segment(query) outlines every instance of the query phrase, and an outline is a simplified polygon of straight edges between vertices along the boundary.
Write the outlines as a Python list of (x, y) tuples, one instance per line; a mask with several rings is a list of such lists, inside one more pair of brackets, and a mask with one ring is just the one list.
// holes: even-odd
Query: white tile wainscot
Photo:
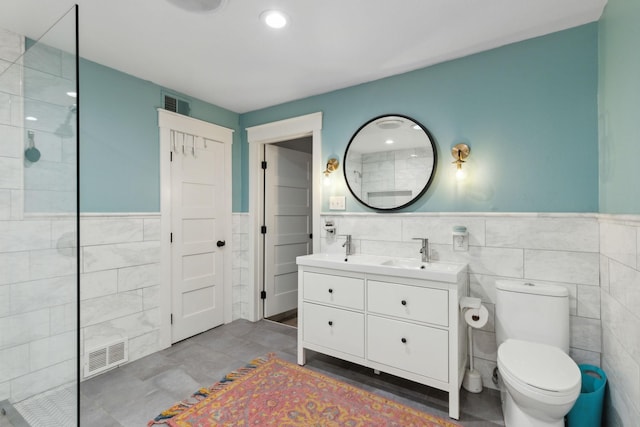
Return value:
[(600, 245), (601, 251), (600, 260), (602, 339), (602, 366), (608, 376), (608, 396), (605, 413), (607, 417), (605, 425), (615, 427), (636, 425), (640, 416), (640, 327), (640, 315), (637, 310), (640, 303), (640, 215), (600, 215)]
[[(490, 313), (490, 322), (474, 335), (475, 367), (481, 372), (485, 387), (495, 387), (490, 378), (496, 363), (496, 350), (494, 321), (495, 281), (503, 278), (558, 284), (569, 289), (571, 308), (571, 356), (579, 363), (602, 365), (609, 376), (610, 397), (606, 403), (615, 418), (607, 424), (613, 426), (632, 425), (640, 416), (640, 340), (637, 327), (640, 317), (631, 305), (640, 292), (640, 216), (584, 214), (456, 213), (345, 214), (327, 213), (320, 219), (330, 218), (335, 221), (339, 234), (352, 234), (357, 253), (419, 258), (419, 244), (412, 237), (429, 237), (434, 257), (443, 261), (468, 262), (471, 295), (482, 298)], [(155, 350), (159, 322), (154, 306), (153, 286), (142, 287), (142, 311), (109, 321), (112, 331), (123, 334), (129, 330), (135, 335), (131, 357), (138, 358)], [(233, 263), (233, 318), (246, 318), (250, 295), (247, 270), (248, 216), (244, 213), (233, 213), (234, 258)], [(136, 292), (138, 280), (126, 266), (83, 274), (83, 298), (98, 299), (118, 293), (118, 276), (122, 293)], [(16, 278), (0, 277), (0, 295), (10, 291), (2, 282), (27, 281), (29, 257), (27, 252), (0, 253), (0, 265), (24, 265), (15, 271)], [(73, 328), (75, 307), (72, 303), (50, 308), (51, 333), (61, 334)], [(466, 225), (469, 231), (470, 252), (453, 252), (451, 230), (452, 225)], [(143, 220), (143, 239), (153, 241), (155, 223), (144, 219), (159, 220), (159, 216), (131, 216), (103, 215), (92, 218), (103, 220), (118, 219)], [(577, 272), (568, 267), (556, 265), (548, 270), (540, 267), (538, 261), (550, 253), (566, 260), (577, 259), (586, 270)], [(321, 237), (321, 252), (343, 253), (342, 240), (327, 236), (323, 229)], [(102, 339), (99, 324), (83, 328), (83, 335), (96, 342)], [(0, 315), (10, 309), (0, 298)], [(10, 387), (7, 382), (0, 384), (0, 395)], [(154, 262), (144, 268), (153, 269)], [(16, 372), (24, 368), (16, 364)]]
[[(570, 291), (571, 313), (571, 355), (577, 363), (600, 365), (601, 337), (599, 276), (600, 266), (600, 241), (598, 216), (594, 214), (512, 213), (332, 213), (322, 214), (321, 220), (330, 219), (334, 221), (338, 235), (351, 234), (357, 254), (374, 255), (389, 255), (419, 259), (420, 243), (411, 239), (415, 237), (429, 238), (433, 259), (437, 261), (468, 263), (470, 295), (481, 298), (492, 318), (483, 329), (474, 335), (474, 366), (482, 374), (484, 387), (497, 388), (491, 380), (497, 353), (494, 324), (495, 280), (506, 279), (557, 284), (565, 287)], [(466, 226), (469, 232), (469, 252), (452, 251), (452, 227), (456, 225)], [(321, 252), (342, 253), (343, 238), (330, 236), (322, 229)]]
[[(160, 286), (160, 237), (159, 232), (160, 214), (124, 214), (83, 214), (81, 218), (82, 261), (81, 282), (81, 352), (83, 357), (85, 352), (123, 338), (129, 339), (129, 362), (161, 350), (159, 338), (160, 324), (159, 290)], [(233, 213), (233, 319), (248, 318), (248, 213)]]
[(81, 336), (80, 350), (84, 370), (84, 353), (109, 344), (120, 339), (128, 339), (129, 362), (161, 350), (159, 338), (160, 322), (159, 292), (160, 284), (160, 248), (159, 233), (160, 215), (154, 213), (92, 214), (81, 214), (80, 226), (81, 246)]
[(232, 218), (233, 259), (232, 262), (232, 284), (233, 302), (232, 315), (233, 321), (240, 318), (249, 319), (249, 314), (248, 310), (250, 294), (249, 287), (248, 253), (249, 245), (249, 218), (248, 213), (233, 213)]

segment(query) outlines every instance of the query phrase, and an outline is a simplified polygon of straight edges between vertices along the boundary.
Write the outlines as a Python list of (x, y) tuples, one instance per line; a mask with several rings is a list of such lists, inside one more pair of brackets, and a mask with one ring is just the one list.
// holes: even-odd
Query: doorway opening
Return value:
[(297, 328), (298, 324), (298, 309), (296, 308), (280, 314), (265, 318), (266, 320), (278, 323), (292, 327)]
[[(253, 298), (249, 300), (250, 320), (275, 317), (279, 320), (292, 317), (292, 310), (297, 309), (297, 251), (311, 253), (319, 251), (319, 241), (312, 236), (319, 236), (320, 197), (321, 133), (322, 112), (307, 115), (247, 128), (249, 148), (249, 219), (250, 226), (249, 241), (249, 272), (253, 285)], [(276, 177), (269, 176), (270, 170)], [(264, 161), (268, 162), (263, 170)]]
[(264, 145), (262, 162), (263, 178), (263, 226), (261, 231), (262, 237), (262, 287), (261, 294), (264, 317), (279, 322), (291, 321), (297, 317), (298, 291), (298, 279), (296, 257), (313, 253), (312, 242), (312, 136), (282, 141)]

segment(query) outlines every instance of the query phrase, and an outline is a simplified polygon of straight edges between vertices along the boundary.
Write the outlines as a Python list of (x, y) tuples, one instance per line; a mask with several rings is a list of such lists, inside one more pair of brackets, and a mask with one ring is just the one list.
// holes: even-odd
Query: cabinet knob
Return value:
[(333, 289), (329, 288), (328, 291), (331, 295), (333, 293)]
[(331, 326), (333, 325), (333, 322), (332, 321), (328, 321), (328, 325)]
[(401, 341), (403, 344), (407, 343), (407, 339), (403, 337), (402, 339), (401, 337)]
[(407, 301), (406, 300), (402, 300), (401, 303), (404, 307), (405, 306), (407, 305)]

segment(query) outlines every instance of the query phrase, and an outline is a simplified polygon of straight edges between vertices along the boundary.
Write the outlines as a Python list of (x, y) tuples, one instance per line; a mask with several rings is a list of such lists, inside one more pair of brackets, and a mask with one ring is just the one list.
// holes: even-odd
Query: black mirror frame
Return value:
[[(423, 196), (430, 186), (435, 176), (438, 160), (437, 150), (434, 138), (426, 127), (416, 120), (408, 116), (401, 114), (385, 114), (373, 118), (361, 125), (352, 136), (345, 150), (343, 160), (344, 165), (342, 166), (345, 182), (352, 196), (361, 204), (371, 209), (378, 211), (390, 212), (399, 210), (407, 207), (418, 201)], [(383, 208), (371, 206), (358, 197), (351, 187), (347, 175), (347, 157), (349, 149), (355, 138), (362, 129), (373, 122), (390, 116), (403, 118), (411, 121), (419, 126), (426, 134), (431, 144), (433, 152), (433, 166), (430, 177), (420, 192), (408, 202), (402, 205), (390, 208)]]

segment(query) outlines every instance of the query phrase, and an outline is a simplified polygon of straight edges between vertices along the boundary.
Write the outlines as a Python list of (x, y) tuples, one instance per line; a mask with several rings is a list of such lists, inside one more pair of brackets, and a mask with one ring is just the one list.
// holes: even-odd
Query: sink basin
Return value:
[(424, 263), (417, 259), (370, 255), (353, 255), (347, 256), (340, 254), (321, 253), (297, 257), (296, 261), (298, 265), (325, 268), (330, 268), (345, 271), (351, 271), (400, 277), (405, 277), (437, 281), (455, 283), (466, 273), (466, 264), (437, 262)]
[(393, 258), (382, 263), (382, 265), (399, 268), (418, 269), (425, 269), (428, 264), (417, 260), (411, 259), (397, 258)]
[(379, 256), (367, 255), (353, 255), (345, 256), (344, 254), (330, 253), (318, 253), (320, 254), (306, 255), (308, 256), (297, 257), (297, 260), (303, 259), (306, 260), (310, 260), (323, 263), (346, 263), (368, 265), (378, 265), (388, 258)]

